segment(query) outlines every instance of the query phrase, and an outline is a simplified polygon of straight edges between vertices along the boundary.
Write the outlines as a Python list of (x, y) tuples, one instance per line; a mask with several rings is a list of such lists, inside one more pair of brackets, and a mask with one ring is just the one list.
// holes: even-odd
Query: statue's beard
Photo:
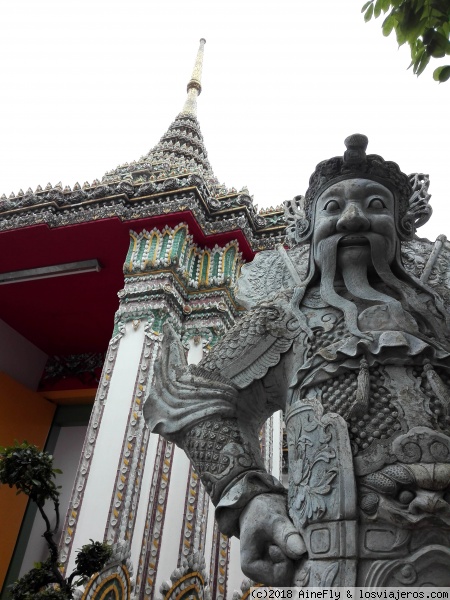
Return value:
[[(443, 323), (442, 316), (435, 307), (434, 295), (405, 272), (398, 259), (397, 264), (402, 275), (402, 280), (394, 274), (388, 261), (388, 250), (385, 237), (373, 232), (364, 232), (364, 237), (368, 240), (370, 256), (370, 260), (340, 260), (339, 265), (344, 287), (354, 298), (374, 304), (388, 304), (392, 315), (398, 323), (404, 321), (404, 311), (408, 312), (414, 319), (421, 330), (425, 329), (427, 334), (442, 340)], [(336, 291), (336, 275), (338, 263), (339, 242), (347, 233), (338, 233), (319, 242), (316, 260), (321, 272), (320, 292), (323, 300), (328, 304), (342, 311), (349, 332), (361, 338), (371, 339), (370, 335), (361, 331), (358, 325), (358, 306)], [(369, 268), (385, 285), (386, 293), (376, 290), (370, 282), (368, 274)], [(433, 309), (430, 311), (430, 304), (425, 305), (418, 295), (418, 290), (427, 292), (428, 298), (433, 297)]]

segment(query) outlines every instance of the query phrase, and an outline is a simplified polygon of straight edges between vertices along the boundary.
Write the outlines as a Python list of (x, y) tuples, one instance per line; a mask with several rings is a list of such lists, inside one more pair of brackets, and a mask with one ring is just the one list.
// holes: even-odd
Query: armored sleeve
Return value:
[(160, 358), (155, 364), (154, 383), (149, 392), (144, 411), (149, 427), (183, 448), (196, 469), (217, 510), (216, 514), (220, 530), (227, 535), (239, 535), (238, 521), (240, 513), (249, 501), (258, 494), (269, 493), (285, 494), (285, 490), (281, 483), (266, 472), (260, 452), (258, 434), (265, 420), (277, 410), (284, 408), (285, 395), (276, 381), (281, 354), (291, 347), (293, 336), (279, 336), (280, 326), (269, 328), (280, 319), (276, 309), (269, 307), (246, 314), (237, 327), (230, 331), (198, 366), (187, 366), (183, 350), (173, 329), (165, 329)]
[(241, 511), (252, 498), (263, 493), (285, 493), (285, 489), (280, 482), (266, 472), (259, 449), (259, 442), (256, 432), (240, 424), (236, 418), (223, 418), (218, 416), (201, 421), (184, 435), (183, 448), (196, 469), (216, 509), (216, 517), (220, 530), (228, 536), (239, 535), (238, 521)]

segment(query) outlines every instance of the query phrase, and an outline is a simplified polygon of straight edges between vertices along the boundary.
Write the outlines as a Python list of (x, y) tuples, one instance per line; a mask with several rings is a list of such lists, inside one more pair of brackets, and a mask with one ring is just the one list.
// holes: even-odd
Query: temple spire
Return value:
[[(176, 117), (158, 143), (144, 156), (136, 163), (122, 165), (107, 173), (102, 181), (107, 182), (125, 178), (129, 179), (144, 178), (143, 171), (151, 168), (151, 175), (147, 175), (153, 180), (167, 176), (184, 173), (197, 174), (201, 175), (212, 190), (219, 184), (208, 161), (207, 154), (196, 113), (196, 104), (197, 98), (201, 91), (201, 79), (203, 56), (205, 40), (201, 38), (199, 47), (193, 71), (187, 87), (187, 98), (182, 110)], [(133, 175), (134, 169), (139, 175)]]
[(206, 41), (203, 37), (200, 40), (200, 44), (191, 78), (187, 86), (187, 97), (183, 108), (181, 112), (183, 114), (187, 114), (196, 117), (197, 111), (197, 98), (201, 92), (201, 79), (204, 48)]

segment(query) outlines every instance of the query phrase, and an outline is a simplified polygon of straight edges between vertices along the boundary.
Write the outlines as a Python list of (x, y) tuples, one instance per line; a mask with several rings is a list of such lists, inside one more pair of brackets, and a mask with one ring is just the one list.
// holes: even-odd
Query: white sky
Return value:
[(398, 49), (394, 37), (382, 37), (381, 18), (365, 25), (360, 9), (364, 0), (128, 0), (4, 0), (0, 3), (0, 80), (2, 84), (0, 120), (1, 150), (0, 194), (62, 181), (63, 185), (99, 179), (109, 168), (138, 159), (155, 145), (182, 107), (200, 36), (206, 38), (202, 93), (198, 103), (198, 115), (210, 160), (217, 177), (231, 188), (247, 186), (259, 207), (274, 206), (306, 190), (310, 173), (319, 161), (344, 152), (343, 138), (358, 131), (369, 136), (369, 151), (399, 163), (404, 172), (429, 172), (434, 216), (418, 233), (433, 239), (440, 233), (449, 234), (448, 152), (450, 83), (439, 85), (432, 80), (431, 67), (418, 79), (408, 70), (409, 49)]

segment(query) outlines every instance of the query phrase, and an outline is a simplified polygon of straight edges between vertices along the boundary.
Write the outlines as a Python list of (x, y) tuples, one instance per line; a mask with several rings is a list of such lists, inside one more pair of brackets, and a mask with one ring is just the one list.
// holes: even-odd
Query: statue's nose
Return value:
[(367, 231), (370, 227), (369, 221), (361, 210), (356, 204), (352, 203), (347, 206), (336, 224), (336, 228), (338, 232), (349, 231), (353, 232), (362, 231)]

